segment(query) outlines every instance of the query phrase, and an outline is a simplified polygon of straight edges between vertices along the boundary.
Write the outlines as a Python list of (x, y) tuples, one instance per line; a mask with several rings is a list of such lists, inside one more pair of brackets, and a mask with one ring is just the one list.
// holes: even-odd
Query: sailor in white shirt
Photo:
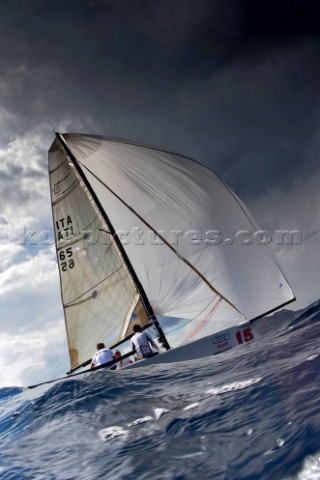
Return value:
[[(116, 368), (119, 369), (132, 363), (133, 363), (131, 359), (130, 361), (130, 358), (124, 358), (120, 360), (116, 364)], [(116, 350), (114, 354), (114, 359), (122, 358), (121, 357), (122, 355), (120, 351), (118, 350)]]
[(155, 349), (156, 353), (159, 353), (159, 348), (152, 338), (145, 332), (139, 324), (135, 324), (133, 327), (133, 330), (135, 333), (131, 339), (133, 352), (134, 351), (136, 354), (134, 359), (139, 360), (143, 358), (147, 358), (155, 354), (154, 350), (152, 350), (151, 345)]
[[(108, 348), (106, 348), (104, 343), (98, 343), (97, 346), (97, 351), (92, 358), (91, 364), (91, 368), (93, 368), (97, 366), (113, 360), (113, 351)], [(111, 368), (115, 366), (111, 365), (110, 368)]]

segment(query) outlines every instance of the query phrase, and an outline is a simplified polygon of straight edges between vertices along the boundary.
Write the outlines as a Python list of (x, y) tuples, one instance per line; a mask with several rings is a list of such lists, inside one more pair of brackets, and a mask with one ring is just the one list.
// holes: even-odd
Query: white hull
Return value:
[(254, 341), (261, 336), (256, 327), (251, 323), (248, 322), (240, 325), (235, 326), (184, 345), (165, 352), (150, 358), (138, 361), (125, 367), (127, 369), (143, 367), (154, 364), (179, 362), (197, 359), (214, 355), (228, 350), (236, 346)]
[[(228, 350), (239, 345), (253, 342), (262, 336), (258, 331), (257, 327), (252, 323), (247, 322), (237, 326), (231, 327), (227, 329), (205, 337), (187, 344), (162, 353), (153, 357), (136, 362), (123, 368), (128, 369), (144, 367), (155, 364), (180, 362), (208, 357)], [(32, 388), (45, 384), (49, 384), (63, 379), (70, 378), (90, 372), (89, 369), (42, 383), (27, 387)], [(117, 370), (112, 371), (117, 373)]]

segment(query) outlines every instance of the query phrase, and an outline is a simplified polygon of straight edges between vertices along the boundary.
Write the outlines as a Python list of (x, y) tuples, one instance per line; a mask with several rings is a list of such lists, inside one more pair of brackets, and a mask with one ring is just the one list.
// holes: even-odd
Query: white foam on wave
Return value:
[(119, 426), (112, 426), (101, 429), (98, 433), (100, 438), (104, 442), (121, 438), (126, 438), (130, 433), (128, 429), (154, 420), (158, 420), (161, 416), (170, 410), (163, 408), (155, 408), (154, 411), (155, 417), (149, 416), (141, 417), (126, 424), (125, 427)]
[(206, 453), (204, 452), (192, 452), (194, 453), (190, 453), (177, 456), (174, 458), (182, 459), (186, 459), (195, 457), (204, 455)]
[(247, 388), (256, 383), (260, 382), (263, 379), (260, 377), (256, 378), (255, 378), (243, 381), (235, 382), (230, 384), (222, 385), (223, 386), (208, 389), (205, 393), (208, 394), (217, 395), (229, 392), (231, 391), (240, 390)]
[(301, 469), (299, 473), (293, 477), (285, 477), (284, 480), (318, 480), (320, 477), (320, 453), (317, 454), (308, 456), (304, 461)]
[(154, 419), (150, 416), (144, 416), (146, 417), (139, 418), (127, 424), (127, 427), (131, 427), (136, 425), (148, 422)]
[(313, 355), (312, 355), (308, 357), (307, 358), (308, 361), (311, 361), (315, 359), (319, 356), (319, 354), (315, 354)]
[(271, 455), (277, 451), (285, 444), (285, 440), (281, 438), (278, 438), (276, 442), (276, 446), (272, 449), (265, 452), (262, 454), (265, 456)]
[(169, 410), (165, 408), (155, 408), (154, 411), (155, 416), (155, 420), (161, 419), (160, 418), (161, 416), (166, 413), (170, 411)]
[(104, 442), (116, 439), (120, 437), (127, 437), (129, 433), (129, 431), (120, 426), (110, 426), (112, 427), (107, 427), (99, 431), (99, 435), (102, 441), (104, 441)]
[(183, 411), (187, 411), (188, 410), (193, 409), (199, 406), (199, 403), (197, 402), (195, 403), (190, 404), (183, 408)]

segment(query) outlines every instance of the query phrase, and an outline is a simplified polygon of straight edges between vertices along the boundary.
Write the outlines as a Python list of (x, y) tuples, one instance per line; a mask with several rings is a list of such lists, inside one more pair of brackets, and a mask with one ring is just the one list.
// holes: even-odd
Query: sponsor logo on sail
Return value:
[(230, 337), (229, 333), (225, 333), (217, 336), (215, 336), (212, 338), (212, 342), (215, 344), (220, 344), (220, 343), (228, 341), (230, 338)]

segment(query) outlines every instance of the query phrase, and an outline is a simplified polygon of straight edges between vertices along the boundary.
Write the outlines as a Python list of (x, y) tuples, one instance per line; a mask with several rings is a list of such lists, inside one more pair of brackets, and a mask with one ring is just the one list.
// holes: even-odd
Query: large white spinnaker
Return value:
[[(143, 146), (109, 140), (102, 137), (68, 134), (65, 138), (71, 150), (79, 162), (84, 173), (109, 215), (116, 230), (130, 232), (135, 228), (143, 230), (142, 224), (128, 208), (110, 193), (106, 186), (114, 192), (156, 231), (164, 232), (171, 243), (175, 238), (173, 232), (177, 232), (178, 242), (174, 247), (179, 254), (190, 261), (208, 280), (219, 293), (227, 298), (249, 319), (265, 313), (293, 299), (293, 293), (279, 267), (268, 248), (255, 242), (248, 245), (235, 236), (241, 231), (253, 233), (259, 228), (245, 207), (231, 190), (211, 171), (195, 161), (183, 156)], [(177, 276), (174, 268), (169, 272), (163, 265), (174, 262), (178, 265), (180, 260), (171, 256), (166, 246), (152, 245), (147, 234), (140, 235), (141, 243), (129, 233), (129, 241), (125, 247), (139, 277), (150, 296), (162, 302), (160, 292), (164, 283)], [(175, 296), (171, 291), (171, 300), (162, 312), (168, 314), (173, 304), (180, 305), (180, 316), (186, 317), (187, 312), (181, 302), (181, 290), (178, 285)], [(193, 276), (187, 267), (184, 273), (185, 277), (181, 283)], [(145, 225), (144, 230), (150, 230)]]
[[(252, 236), (258, 227), (245, 207), (232, 191), (211, 171), (193, 160), (183, 156), (142, 145), (100, 137), (75, 134), (65, 134), (64, 138), (109, 217), (116, 231), (122, 232), (124, 248), (146, 292), (155, 312), (159, 314), (191, 319), (212, 307), (220, 295), (248, 320), (264, 314), (282, 306), (295, 297), (277, 263), (267, 247), (254, 242), (247, 244), (241, 241), (241, 232), (251, 232)], [(179, 256), (153, 235), (153, 231), (160, 233), (176, 251)], [(187, 260), (200, 275), (181, 261), (181, 257)], [(204, 276), (213, 289), (204, 284), (200, 276)], [(239, 315), (234, 312), (235, 322), (239, 322)], [(219, 308), (214, 316), (219, 319)]]

